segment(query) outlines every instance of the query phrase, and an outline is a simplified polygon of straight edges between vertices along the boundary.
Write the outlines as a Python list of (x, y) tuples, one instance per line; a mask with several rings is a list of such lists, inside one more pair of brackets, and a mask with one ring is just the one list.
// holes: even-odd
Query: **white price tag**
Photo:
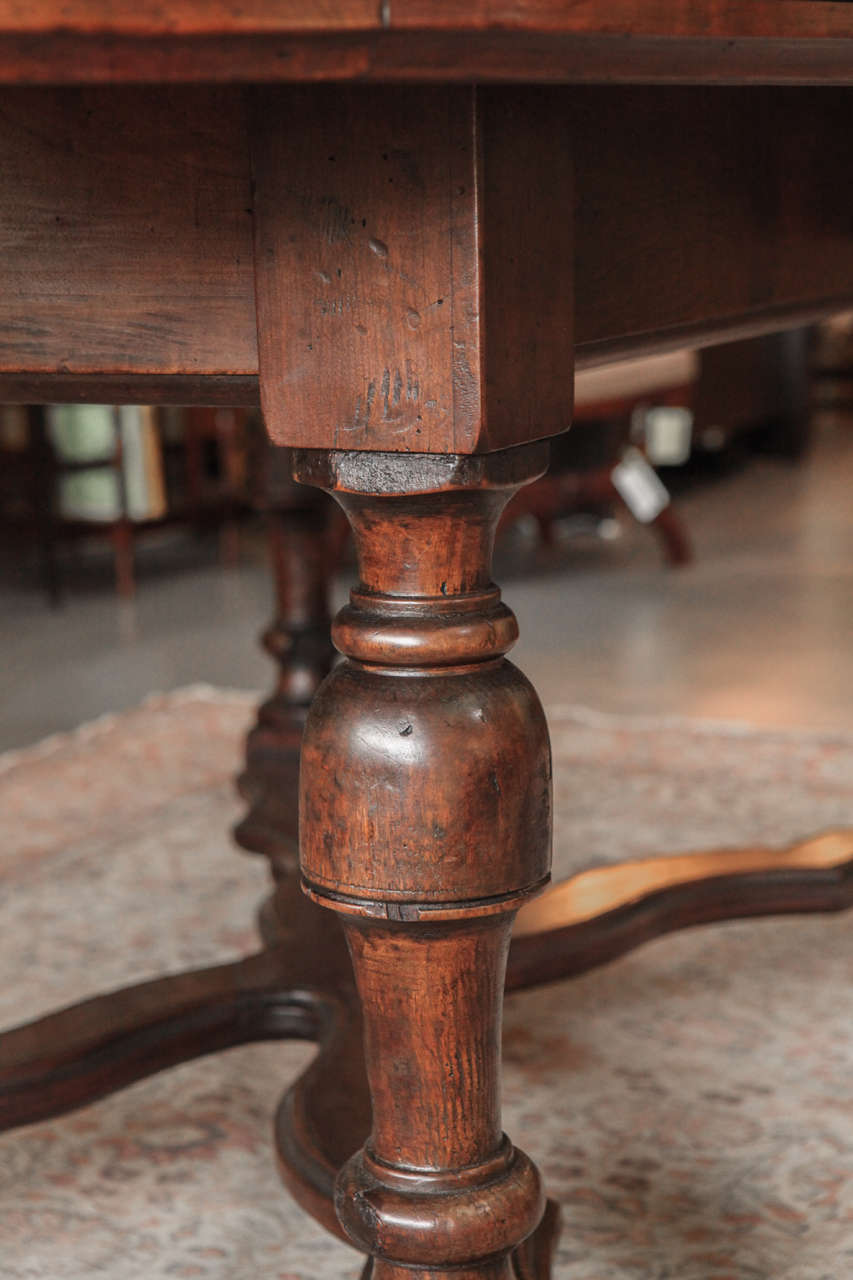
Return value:
[(653, 465), (683, 465), (689, 458), (691, 450), (693, 421), (693, 414), (686, 407), (658, 406), (648, 410), (645, 415), (644, 429), (646, 453), (649, 460)]
[(651, 523), (670, 502), (667, 490), (643, 454), (633, 447), (629, 447), (611, 474), (613, 484), (635, 519), (642, 523)]

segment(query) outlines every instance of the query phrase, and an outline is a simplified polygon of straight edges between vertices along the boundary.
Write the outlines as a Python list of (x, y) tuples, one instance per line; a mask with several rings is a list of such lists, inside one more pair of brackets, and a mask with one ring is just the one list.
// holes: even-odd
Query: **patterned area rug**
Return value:
[[(587, 977), (509, 999), (506, 1020), (505, 1120), (507, 1129), (538, 1161), (563, 1208), (564, 1228), (555, 1270), (561, 1280), (836, 1280), (853, 1275), (853, 919), (842, 916), (721, 925), (663, 939)], [(0, 1024), (9, 1025), (93, 992), (164, 972), (231, 958), (254, 949), (253, 910), (267, 888), (263, 863), (236, 854), (227, 832), (240, 811), (231, 786), (255, 696), (196, 689), (148, 701), (141, 708), (0, 758), (0, 857), (4, 884)], [(270, 1118), (281, 1089), (311, 1057), (309, 1045), (268, 1045), (239, 1049), (171, 1071), (65, 1119), (0, 1138), (0, 1277), (45, 1279), (203, 1277), (209, 1280), (341, 1280), (358, 1275), (358, 1258), (298, 1211), (278, 1183), (270, 1147)], [(735, 726), (616, 719), (559, 707), (551, 712), (557, 796), (556, 873), (629, 856), (751, 842), (781, 843), (853, 820), (853, 736), (757, 732)]]

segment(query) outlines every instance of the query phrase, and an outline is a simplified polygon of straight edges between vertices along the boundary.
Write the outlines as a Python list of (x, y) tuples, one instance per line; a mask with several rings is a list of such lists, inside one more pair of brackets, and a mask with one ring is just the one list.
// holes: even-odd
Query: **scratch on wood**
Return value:
[(342, 204), (333, 196), (325, 196), (319, 202), (323, 212), (323, 236), (328, 244), (332, 245), (342, 242), (348, 242), (351, 238), (351, 227), (355, 224), (355, 220), (350, 209)]
[(368, 431), (373, 404), (376, 394), (376, 380), (371, 380), (368, 385), (365, 402), (361, 396), (357, 397), (354, 416), (353, 426), (343, 428), (348, 432), (361, 430)]
[[(407, 359), (404, 370), (386, 367), (378, 380), (374, 378), (369, 381), (365, 397), (356, 397), (352, 424), (339, 429), (348, 433), (369, 430), (373, 408), (378, 392), (382, 403), (382, 422), (388, 424), (397, 423), (399, 430), (407, 430), (413, 426), (417, 434), (421, 430), (411, 419), (411, 413), (406, 412), (406, 405), (417, 406), (421, 393), (419, 378), (411, 361)], [(416, 413), (417, 422), (421, 422), (421, 415)], [(436, 401), (430, 401), (429, 406), (436, 406)]]
[(315, 298), (314, 303), (322, 315), (340, 315), (352, 310), (352, 299), (347, 297), (328, 300), (321, 298)]
[(411, 361), (407, 360), (405, 366), (405, 380), (401, 370), (397, 369), (393, 372), (387, 368), (382, 372), (381, 389), (383, 401), (383, 421), (387, 422), (397, 420), (401, 417), (403, 403), (414, 404), (419, 400), (420, 394), (419, 381)]
[(387, 421), (391, 415), (389, 411), (390, 377), (390, 371), (387, 367), (383, 372), (381, 383), (381, 389), (383, 401), (383, 419)]

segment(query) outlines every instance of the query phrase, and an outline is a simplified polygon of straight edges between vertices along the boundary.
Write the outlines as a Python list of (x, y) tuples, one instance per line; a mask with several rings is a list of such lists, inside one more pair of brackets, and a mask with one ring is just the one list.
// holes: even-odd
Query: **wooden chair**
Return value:
[[(107, 538), (112, 545), (116, 591), (122, 599), (136, 594), (135, 547), (138, 538), (153, 530), (181, 523), (199, 531), (214, 525), (220, 529), (220, 551), (223, 564), (235, 564), (239, 554), (238, 527), (247, 510), (244, 435), (248, 411), (224, 407), (132, 410), (147, 415), (140, 424), (123, 423), (120, 409), (94, 406), (101, 417), (109, 415), (109, 433), (98, 449), (75, 452), (57, 431), (49, 409), (44, 406), (14, 406), (5, 411), (10, 428), (20, 421), (21, 429), (10, 429), (6, 446), (0, 432), (0, 523), (9, 534), (16, 530), (21, 541), (34, 543), (39, 551), (42, 575), (51, 603), (57, 606), (63, 595), (60, 550), (66, 542), (88, 538)], [(127, 459), (127, 426), (139, 425), (151, 435), (142, 441), (155, 448), (153, 493), (147, 488), (142, 503), (128, 489), (128, 467), (144, 458)]]
[[(642, 423), (646, 412), (664, 407), (687, 411), (692, 402), (700, 364), (696, 352), (683, 351), (581, 371), (576, 375), (573, 430), (553, 442), (549, 473), (519, 492), (509, 504), (501, 521), (503, 528), (526, 514), (535, 517), (544, 543), (551, 545), (555, 520), (576, 512), (610, 515), (615, 507), (627, 510), (633, 519), (654, 529), (660, 539), (666, 561), (674, 567), (688, 563), (693, 556), (687, 531), (667, 492), (638, 446), (643, 444)], [(640, 423), (636, 444), (632, 444), (633, 428)]]

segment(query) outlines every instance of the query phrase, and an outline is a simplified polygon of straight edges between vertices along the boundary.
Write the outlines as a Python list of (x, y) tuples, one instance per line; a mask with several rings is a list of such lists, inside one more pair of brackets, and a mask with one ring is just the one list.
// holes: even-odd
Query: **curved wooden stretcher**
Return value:
[[(363, 1142), (370, 1129), (370, 1097), (364, 1070), (361, 1018), (348, 955), (337, 919), (302, 895), (295, 877), (283, 878), (263, 917), (266, 947), (244, 960), (140, 984), (81, 1003), (0, 1036), (0, 1128), (9, 1129), (64, 1114), (168, 1067), (236, 1045), (268, 1040), (297, 1039), (318, 1043), (317, 1057), (283, 1097), (275, 1121), (275, 1140), (283, 1179), (300, 1203), (332, 1232), (343, 1235), (334, 1211), (334, 1182), (338, 1171)], [(743, 917), (843, 910), (853, 905), (853, 831), (831, 831), (782, 849), (751, 847), (666, 856), (588, 870), (552, 886), (520, 910), (509, 955), (505, 987), (515, 992), (586, 972), (666, 933), (710, 922)], [(543, 1280), (559, 1221), (556, 1206), (550, 1205), (540, 1227), (513, 1260), (518, 1280)]]

